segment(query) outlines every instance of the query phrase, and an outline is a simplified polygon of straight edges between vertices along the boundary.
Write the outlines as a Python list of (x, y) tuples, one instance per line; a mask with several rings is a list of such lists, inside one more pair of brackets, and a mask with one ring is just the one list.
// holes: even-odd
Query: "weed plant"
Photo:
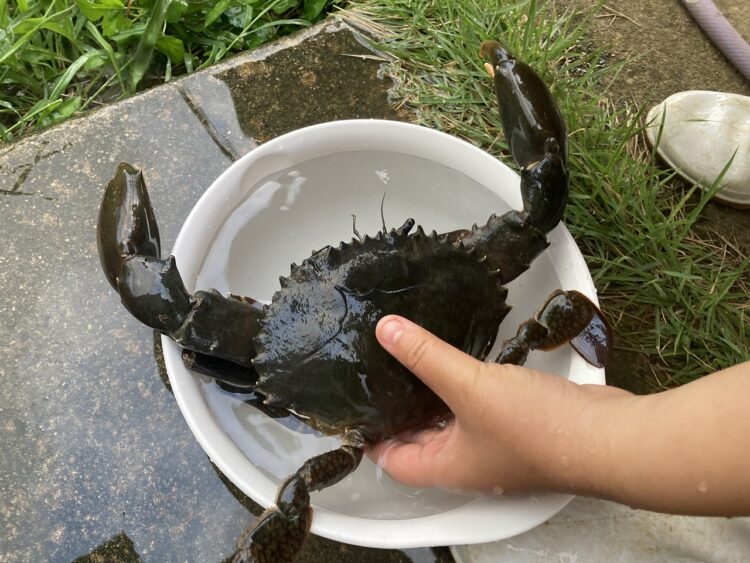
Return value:
[(331, 0), (0, 0), (0, 140), (10, 140), (29, 131), (57, 123), (84, 109), (132, 94), (138, 89), (169, 80), (174, 76), (200, 69), (217, 62), (236, 52), (254, 47), (290, 31), (309, 25), (323, 16)]

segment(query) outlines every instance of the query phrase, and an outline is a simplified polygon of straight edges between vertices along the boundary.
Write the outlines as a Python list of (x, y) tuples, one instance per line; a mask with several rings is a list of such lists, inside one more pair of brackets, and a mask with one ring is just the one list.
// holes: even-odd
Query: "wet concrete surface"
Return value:
[(386, 60), (364, 47), (352, 36), (342, 46), (338, 57), (330, 58), (330, 49), (321, 46), (321, 39), (307, 41), (294, 50), (283, 50), (251, 65), (237, 65), (216, 76), (227, 84), (244, 134), (261, 143), (291, 130), (321, 122), (355, 118), (397, 118), (396, 112), (383, 104), (383, 80), (379, 73), (360, 73), (359, 69), (366, 63), (373, 67)]
[[(261, 509), (222, 478), (191, 434), (168, 387), (160, 379), (152, 332), (130, 317), (104, 279), (96, 252), (95, 223), (102, 190), (121, 160), (143, 168), (157, 214), (164, 248), (169, 250), (181, 225), (200, 195), (232, 161), (263, 141), (286, 131), (320, 121), (358, 117), (397, 118), (387, 100), (388, 83), (379, 76), (380, 60), (349, 32), (316, 29), (135, 97), (0, 149), (0, 334), (0, 497), (0, 561), (183, 561), (222, 561), (232, 555), (236, 539)], [(300, 561), (451, 562), (448, 549), (373, 550), (312, 537)]]

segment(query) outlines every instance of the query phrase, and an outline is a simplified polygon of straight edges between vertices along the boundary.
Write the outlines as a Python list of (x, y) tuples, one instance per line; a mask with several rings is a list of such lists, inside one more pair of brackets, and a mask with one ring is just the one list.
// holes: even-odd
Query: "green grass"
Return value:
[(121, 98), (153, 84), (171, 80), (174, 76), (203, 68), (239, 51), (253, 47), (318, 20), (332, 2), (326, 0), (130, 0), (0, 0), (0, 139), (8, 141), (28, 132), (60, 122), (85, 109)]
[(634, 353), (646, 372), (652, 389), (684, 383), (709, 372), (747, 360), (750, 341), (748, 287), (749, 261), (731, 243), (704, 229), (697, 233), (701, 212), (712, 195), (697, 188), (680, 188), (672, 173), (658, 166), (642, 139), (642, 115), (630, 108), (615, 108), (605, 95), (608, 85), (620, 67), (604, 65), (601, 54), (586, 44), (592, 13), (555, 12), (554, 3), (529, 0), (500, 2), (436, 0), (418, 3), (405, 0), (382, 0), (376, 4), (362, 1), (350, 3), (347, 13), (351, 20), (371, 30), (379, 47), (397, 58), (390, 67), (397, 84), (393, 91), (394, 98), (415, 112), (417, 122), (457, 135), (507, 160), (501, 131), (491, 86), (477, 54), (482, 40), (496, 38), (543, 76), (559, 102), (569, 128), (571, 197), (564, 221), (583, 252), (597, 286), (602, 307), (615, 329), (617, 356), (631, 358)]

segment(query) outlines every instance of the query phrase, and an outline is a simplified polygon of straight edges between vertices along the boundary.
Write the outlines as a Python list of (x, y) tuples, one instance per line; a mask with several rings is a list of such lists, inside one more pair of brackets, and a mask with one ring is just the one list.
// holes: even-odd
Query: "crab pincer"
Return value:
[(251, 362), (254, 355), (252, 336), (258, 329), (259, 309), (244, 299), (225, 297), (214, 291), (198, 291), (194, 295), (189, 293), (178, 270), (174, 256), (160, 259), (160, 236), (147, 189), (141, 171), (126, 163), (121, 163), (105, 190), (99, 213), (97, 241), (101, 264), (109, 282), (118, 293), (125, 308), (142, 323), (172, 338), (191, 354), (186, 354), (198, 371), (207, 372), (239, 388), (252, 388), (257, 378)]

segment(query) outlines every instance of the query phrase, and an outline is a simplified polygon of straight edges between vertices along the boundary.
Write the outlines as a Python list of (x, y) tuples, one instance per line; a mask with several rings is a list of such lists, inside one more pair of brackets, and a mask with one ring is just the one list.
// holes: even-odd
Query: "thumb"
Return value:
[(484, 367), (483, 363), (455, 348), (409, 320), (390, 314), (379, 321), (376, 328), (376, 336), (381, 345), (405, 367), (417, 376), (455, 412), (459, 411), (464, 404), (469, 404), (472, 391)]

